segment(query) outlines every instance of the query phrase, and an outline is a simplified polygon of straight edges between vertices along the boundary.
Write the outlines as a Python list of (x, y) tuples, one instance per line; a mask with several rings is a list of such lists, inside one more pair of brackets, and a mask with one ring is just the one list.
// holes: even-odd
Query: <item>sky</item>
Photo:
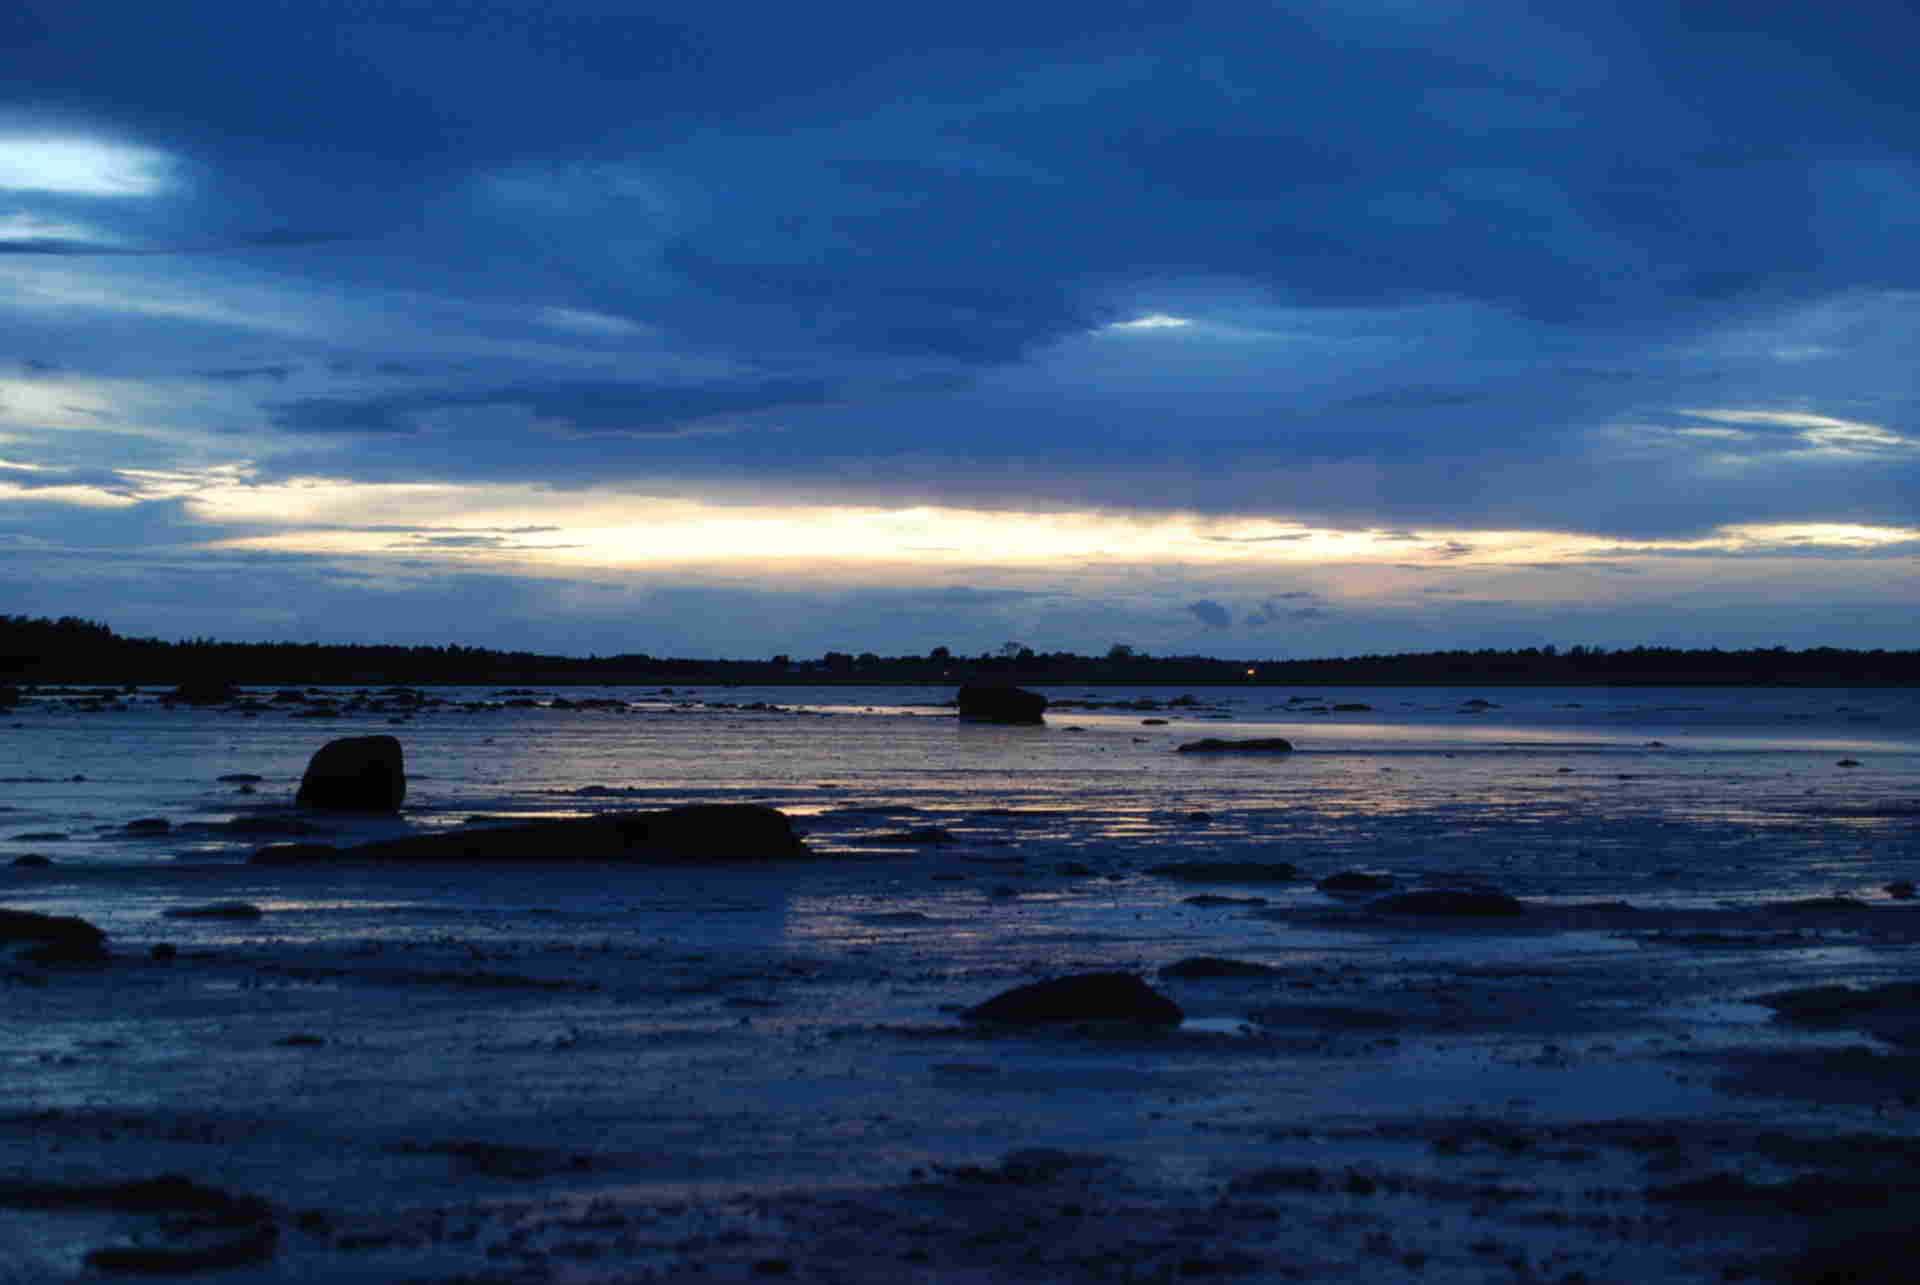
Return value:
[(1908, 2), (1515, 4), (1497, 0), (975, 0), (964, 6), (716, 0), (15, 0), (0, 10), (0, 612), (98, 619), (133, 637), (464, 644), (558, 653), (730, 657), (1001, 648), (1271, 658), (1541, 645), (1920, 647), (1920, 76), (1920, 11)]

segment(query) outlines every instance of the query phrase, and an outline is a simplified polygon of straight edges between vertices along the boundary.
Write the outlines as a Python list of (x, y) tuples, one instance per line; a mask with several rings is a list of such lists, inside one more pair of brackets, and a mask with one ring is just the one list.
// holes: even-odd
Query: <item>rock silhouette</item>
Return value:
[(401, 742), (389, 735), (338, 738), (323, 745), (309, 761), (296, 797), (297, 805), (330, 811), (388, 813), (397, 812), (405, 798), (406, 782)]
[(1046, 697), (1017, 687), (980, 684), (970, 684), (960, 688), (957, 697), (959, 717), (966, 721), (1002, 724), (1042, 724), (1047, 703)]
[(967, 1010), (962, 1015), (970, 1021), (1018, 1025), (1030, 1025), (1082, 1021), (1130, 1021), (1156, 1025), (1179, 1025), (1185, 1013), (1171, 1000), (1149, 987), (1138, 975), (1121, 972), (1098, 972), (1057, 978), (1016, 987)]
[(104, 945), (106, 933), (79, 917), (54, 916), (28, 911), (0, 909), (0, 952), (32, 963), (80, 963), (101, 961), (108, 958)]
[(252, 859), (255, 864), (295, 864), (336, 861), (423, 862), (546, 861), (584, 860), (654, 862), (752, 861), (810, 856), (787, 817), (776, 809), (756, 804), (705, 804), (648, 812), (617, 812), (586, 818), (503, 826), (478, 826), (445, 833), (378, 841), (342, 849), (316, 844), (276, 844), (256, 851)]

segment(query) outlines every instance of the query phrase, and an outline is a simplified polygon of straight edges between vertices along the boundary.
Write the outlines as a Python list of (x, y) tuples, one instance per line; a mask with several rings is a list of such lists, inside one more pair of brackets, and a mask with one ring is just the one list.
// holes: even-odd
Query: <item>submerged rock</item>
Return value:
[(969, 684), (960, 688), (957, 697), (959, 717), (964, 721), (1030, 725), (1043, 723), (1048, 700), (1042, 695), (1009, 685)]
[(389, 735), (340, 738), (328, 742), (310, 759), (296, 797), (297, 805), (331, 811), (390, 813), (398, 811), (405, 796), (406, 782), (401, 742)]
[(582, 860), (656, 862), (750, 861), (801, 857), (811, 855), (783, 812), (756, 804), (703, 804), (650, 812), (615, 812), (587, 818), (468, 829), (380, 841), (344, 848), (313, 844), (270, 845), (255, 852), (252, 861), (258, 864), (290, 864), (317, 861), (397, 861), (401, 862)]
[(1219, 978), (1266, 977), (1280, 974), (1281, 970), (1272, 966), (1254, 962), (1207, 956), (1187, 957), (1159, 970), (1162, 976), (1196, 979)]
[(1148, 869), (1146, 873), (1187, 882), (1212, 883), (1257, 883), (1294, 881), (1302, 876), (1300, 870), (1289, 863), (1210, 861), (1188, 861), (1157, 865)]
[(109, 957), (104, 945), (106, 933), (79, 917), (52, 916), (36, 912), (0, 909), (0, 952), (32, 963), (75, 963), (103, 961)]
[(1184, 1020), (1184, 1013), (1176, 1003), (1149, 987), (1138, 975), (1120, 972), (1100, 972), (1074, 975), (1015, 987), (963, 1012), (963, 1016), (970, 1021), (1020, 1025), (1031, 1025), (1083, 1021), (1129, 1021), (1155, 1025), (1174, 1026)]
[(1235, 752), (1260, 753), (1291, 752), (1294, 748), (1290, 740), (1275, 738), (1230, 739), (1208, 738), (1183, 744), (1178, 747), (1179, 753), (1228, 753)]
[(192, 906), (169, 908), (162, 913), (166, 918), (195, 919), (252, 920), (261, 918), (263, 913), (259, 906), (243, 901), (224, 901)]
[(1392, 888), (1395, 882), (1392, 876), (1351, 870), (1347, 870), (1323, 878), (1317, 882), (1316, 887), (1320, 891), (1332, 893), (1371, 892), (1381, 892)]
[(1505, 893), (1487, 889), (1419, 889), (1375, 899), (1367, 905), (1369, 909), (1396, 913), (1441, 916), (1510, 916), (1524, 914), (1525, 904)]
[(163, 702), (174, 702), (195, 705), (210, 705), (231, 703), (240, 697), (241, 691), (237, 686), (228, 680), (210, 677), (200, 677), (185, 681), (161, 698)]

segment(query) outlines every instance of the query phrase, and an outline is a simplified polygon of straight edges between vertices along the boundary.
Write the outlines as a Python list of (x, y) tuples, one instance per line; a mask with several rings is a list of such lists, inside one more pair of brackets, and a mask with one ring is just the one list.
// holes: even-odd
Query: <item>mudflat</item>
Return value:
[[(142, 1272), (249, 1281), (1182, 1281), (1191, 1279), (1496, 1281), (1891, 1280), (1904, 1275), (1902, 1211), (1920, 1191), (1920, 1058), (1909, 982), (1920, 917), (1908, 902), (1829, 898), (1690, 910), (1530, 903), (1520, 915), (1427, 917), (1353, 904), (1264, 907), (1258, 898), (1134, 919), (1124, 891), (1167, 882), (1126, 874), (1101, 920), (1066, 915), (1072, 880), (999, 887), (992, 867), (943, 868), (965, 890), (934, 904), (900, 895), (943, 871), (899, 858), (792, 868), (579, 871), (610, 893), (676, 898), (686, 931), (611, 919), (589, 930), (541, 908), (554, 875), (505, 867), (484, 873), (497, 913), (433, 916), (397, 886), (384, 914), (376, 872), (358, 876), (352, 909), (322, 935), (278, 930), (276, 906), (245, 916), (263, 875), (243, 868), (197, 871), (191, 893), (208, 910), (114, 935), (104, 964), (9, 964), (1, 989), (10, 1033), (0, 1125), (0, 1281), (58, 1281)], [(1017, 985), (1088, 971), (1134, 972), (1184, 1011), (1181, 1025), (1069, 1020), (1012, 1028), (966, 1020), (965, 1010)], [(277, 871), (280, 898), (323, 917), (333, 872)], [(1242, 968), (1178, 965), (1227, 941)]]

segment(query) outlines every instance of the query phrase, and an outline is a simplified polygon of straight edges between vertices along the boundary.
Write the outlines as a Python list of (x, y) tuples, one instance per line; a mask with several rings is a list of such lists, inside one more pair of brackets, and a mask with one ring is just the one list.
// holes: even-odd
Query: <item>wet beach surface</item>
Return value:
[[(399, 728), (420, 778), (398, 822), (307, 820), (350, 836), (455, 825), (474, 813), (529, 817), (727, 797), (772, 800), (799, 820), (819, 858), (759, 867), (251, 867), (238, 862), (253, 836), (185, 828), (299, 818), (283, 796), (320, 738), (386, 728), (283, 723), (249, 742), (229, 715), (151, 716), (148, 735), (206, 739), (206, 755), (162, 757), (145, 784), (70, 756), (62, 714), (21, 713), (47, 782), (10, 786), (4, 804), (83, 838), (35, 844), (54, 864), (0, 868), (6, 907), (86, 917), (110, 932), (105, 965), (4, 964), (9, 1038), (0, 1069), (0, 1281), (92, 1279), (133, 1268), (98, 1250), (153, 1250), (145, 1266), (225, 1281), (1105, 1281), (1381, 1279), (1485, 1281), (1807, 1279), (1848, 1266), (1895, 1280), (1899, 1211), (1920, 1185), (1920, 1013), (1887, 985), (1914, 980), (1920, 913), (1886, 886), (1918, 870), (1912, 755), (1895, 744), (1750, 753), (1648, 748), (1639, 724), (1608, 748), (1483, 757), (1463, 741), (1268, 764), (1183, 764), (1171, 744), (1222, 728), (1141, 729), (1138, 714), (1058, 713), (1038, 736), (995, 730), (963, 744), (933, 710), (821, 717), (706, 709), (657, 719), (702, 732), (685, 743), (550, 725), (544, 776), (484, 763), (485, 714), (453, 733)], [(1137, 972), (1186, 1010), (1178, 1029), (1091, 1022), (1046, 1029), (982, 1028), (960, 1011), (1023, 982), (1098, 969)], [(1385, 873), (1400, 888), (1496, 884), (1526, 904), (1520, 915), (1429, 919), (1316, 890), (1315, 879), (1351, 868)], [(1294, 863), (1303, 876), (1283, 882), (1153, 872), (1193, 861)], [(172, 817), (168, 837), (123, 837), (128, 812)], [(697, 765), (756, 754), (778, 766), (753, 778)], [(1778, 994), (1834, 985), (1850, 992), (1782, 1007)], [(263, 778), (249, 797), (215, 778), (251, 767)], [(1261, 965), (1266, 971), (1187, 965), (1195, 957)], [(614, 771), (649, 756), (675, 772)], [(191, 1189), (139, 1187), (175, 1174)]]

